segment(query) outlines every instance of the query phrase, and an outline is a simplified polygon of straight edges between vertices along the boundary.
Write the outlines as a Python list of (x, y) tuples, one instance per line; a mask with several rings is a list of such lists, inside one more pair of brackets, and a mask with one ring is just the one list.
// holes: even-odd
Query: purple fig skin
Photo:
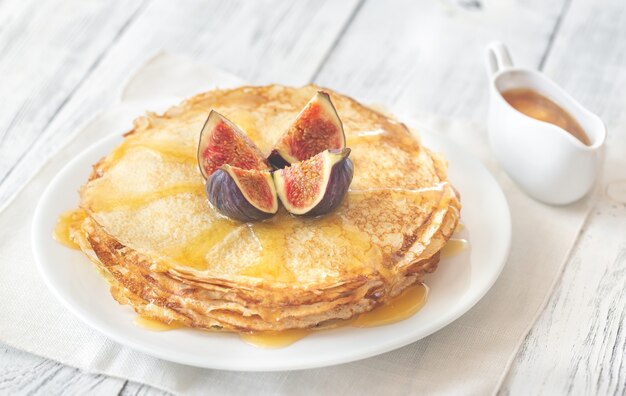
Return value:
[(275, 213), (268, 213), (260, 210), (251, 204), (245, 197), (229, 173), (221, 169), (217, 169), (208, 179), (205, 187), (208, 198), (212, 205), (218, 209), (222, 214), (232, 219), (244, 222), (256, 221), (266, 219), (273, 216)]
[(274, 149), (270, 154), (267, 159), (274, 168), (278, 169), (282, 169), (290, 165), (290, 163), (283, 158), (278, 151)]
[(349, 189), (353, 176), (354, 167), (352, 161), (347, 157), (335, 164), (332, 168), (328, 184), (323, 198), (315, 207), (305, 214), (307, 216), (319, 216), (330, 212), (336, 209), (342, 202)]

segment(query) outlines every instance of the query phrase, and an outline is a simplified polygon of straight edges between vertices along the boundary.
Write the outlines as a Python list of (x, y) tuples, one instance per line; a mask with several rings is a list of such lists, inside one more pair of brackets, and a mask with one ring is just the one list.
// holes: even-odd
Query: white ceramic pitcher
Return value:
[[(512, 60), (506, 47), (501, 42), (494, 42), (487, 47), (486, 60), (490, 81), (490, 103), (488, 119), (488, 129), (490, 145), (501, 165), (514, 181), (524, 189), (530, 196), (550, 204), (567, 204), (582, 198), (593, 186), (601, 166), (603, 155), (602, 150), (606, 135), (606, 129), (599, 117), (584, 108), (551, 80), (538, 71), (513, 66)], [(548, 97), (577, 120), (589, 138), (590, 144), (586, 145), (568, 132), (553, 124), (534, 119), (516, 110), (502, 97), (502, 92), (518, 88), (528, 88)]]

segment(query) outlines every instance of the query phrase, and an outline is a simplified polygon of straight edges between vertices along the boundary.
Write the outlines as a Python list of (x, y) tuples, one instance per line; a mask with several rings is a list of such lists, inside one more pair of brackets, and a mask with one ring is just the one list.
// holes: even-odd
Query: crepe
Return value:
[(343, 123), (354, 166), (354, 178), (346, 198), (337, 210), (319, 218), (295, 217), (281, 208), (276, 216), (264, 222), (242, 223), (224, 217), (208, 202), (195, 157), (201, 128), (212, 108), (237, 124), (266, 155), (318, 88), (313, 85), (297, 88), (274, 85), (210, 91), (191, 98), (161, 115), (151, 114), (139, 117), (121, 145), (95, 165), (91, 177), (81, 190), (80, 206), (87, 216), (70, 233), (110, 284), (112, 295), (118, 302), (131, 306), (137, 313), (167, 323), (175, 321), (189, 327), (242, 332), (271, 331), (317, 327), (366, 312), (387, 301), (437, 268), (439, 252), (456, 228), (460, 213), (460, 199), (447, 179), (445, 159), (422, 146), (406, 126), (347, 97), (327, 89)]

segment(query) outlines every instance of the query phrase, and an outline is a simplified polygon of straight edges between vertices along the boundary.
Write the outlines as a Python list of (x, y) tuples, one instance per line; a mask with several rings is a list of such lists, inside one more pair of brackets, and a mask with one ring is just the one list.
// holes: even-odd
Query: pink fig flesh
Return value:
[(282, 168), (292, 163), (306, 160), (327, 149), (345, 149), (345, 137), (342, 123), (328, 93), (319, 90), (314, 97), (308, 102), (284, 135), (279, 139), (268, 160), (277, 168)]
[(348, 190), (353, 176), (353, 165), (349, 158), (350, 149), (346, 148), (338, 150), (326, 150), (305, 161), (298, 162), (274, 173), (274, 178), (277, 194), (286, 209), (290, 212), (297, 215), (308, 215), (313, 216), (325, 214), (333, 210), (339, 206)]
[(200, 169), (202, 174), (205, 179), (209, 177), (218, 169), (223, 165), (227, 164), (243, 169), (270, 170), (271, 168), (269, 164), (259, 149), (238, 127), (216, 111), (212, 110), (203, 127), (198, 148), (198, 160)]

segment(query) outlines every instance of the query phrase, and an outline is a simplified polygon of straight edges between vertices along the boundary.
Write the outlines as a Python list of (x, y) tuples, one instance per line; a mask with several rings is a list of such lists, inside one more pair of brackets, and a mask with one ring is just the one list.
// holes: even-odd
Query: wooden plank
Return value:
[(13, 1), (1, 4), (0, 21), (2, 28), (0, 32), (0, 151), (0, 183), (19, 159), (35, 142), (42, 129), (46, 127), (60, 109), (64, 107), (68, 98), (97, 64), (100, 57), (114, 41), (140, 7), (141, 2), (137, 0), (126, 2), (88, 2), (75, 0), (66, 2), (25, 2)]
[[(255, 83), (281, 82), (288, 84), (302, 84), (308, 82), (358, 4), (357, 0), (334, 2), (329, 0), (321, 1), (283, 2), (272, 0), (256, 2), (191, 1), (175, 2), (159, 0), (148, 5), (126, 30), (120, 40), (110, 47), (90, 69), (88, 78), (83, 78), (71, 95), (59, 96), (63, 106), (51, 106), (41, 111), (47, 116), (43, 120), (31, 121), (30, 107), (24, 110), (20, 122), (31, 122), (32, 128), (22, 134), (8, 133), (2, 146), (8, 156), (0, 173), (0, 208), (26, 180), (30, 178), (44, 160), (66, 142), (79, 125), (117, 100), (126, 80), (133, 71), (156, 53), (162, 50), (185, 54), (222, 68)], [(78, 48), (60, 49), (70, 57), (83, 50)], [(45, 91), (38, 102), (41, 106), (53, 92)], [(90, 40), (101, 40), (87, 37), (81, 40), (91, 52)], [(12, 62), (8, 66), (14, 74), (20, 72)], [(8, 119), (14, 118), (14, 111), (4, 116)], [(8, 149), (19, 145), (21, 150)], [(56, 15), (55, 20), (67, 18)]]
[(597, 203), (591, 214), (565, 269), (561, 280), (543, 313), (527, 338), (503, 386), (502, 394), (608, 394), (620, 395), (626, 393), (626, 315), (626, 234), (625, 230), (626, 202), (613, 200), (605, 193), (609, 184), (619, 182), (626, 183), (626, 135), (624, 110), (626, 105), (626, 3), (620, 0), (601, 0), (593, 2), (573, 0), (555, 39), (552, 50), (546, 59), (545, 71), (584, 105), (601, 116), (608, 127), (606, 163)]
[[(147, 385), (143, 385), (132, 382), (127, 382), (120, 392), (119, 391), (119, 396), (148, 396), (146, 395), (155, 396), (166, 396), (171, 394), (160, 390)], [(210, 393), (209, 389), (206, 390), (208, 395)]]
[[(82, 1), (52, 2), (10, 0), (0, 2), (0, 180), (8, 174), (16, 162), (33, 143), (75, 90), (90, 73), (93, 67), (140, 8), (141, 2), (136, 0), (125, 2), (86, 2)], [(78, 370), (0, 344), (0, 393), (5, 394), (31, 393), (44, 395), (66, 393), (113, 394), (119, 392), (126, 381), (101, 376), (82, 373)]]
[(382, 2), (372, 1), (365, 4), (315, 79), (318, 84), (330, 86), (364, 101), (390, 105), (404, 113), (433, 113), (448, 117), (484, 118), (487, 108), (487, 80), (483, 62), (484, 46), (496, 39), (507, 43), (520, 64), (534, 67), (538, 65), (563, 7), (563, 1), (546, 2), (538, 0), (524, 2), (502, 1), (495, 2), (477, 1), (450, 1), (446, 2), (393, 0)]
[(0, 346), (0, 394), (11, 395), (23, 394), (44, 395), (71, 394), (107, 395), (116, 394), (122, 390), (126, 381), (99, 375), (86, 374), (78, 370), (8, 347)]

